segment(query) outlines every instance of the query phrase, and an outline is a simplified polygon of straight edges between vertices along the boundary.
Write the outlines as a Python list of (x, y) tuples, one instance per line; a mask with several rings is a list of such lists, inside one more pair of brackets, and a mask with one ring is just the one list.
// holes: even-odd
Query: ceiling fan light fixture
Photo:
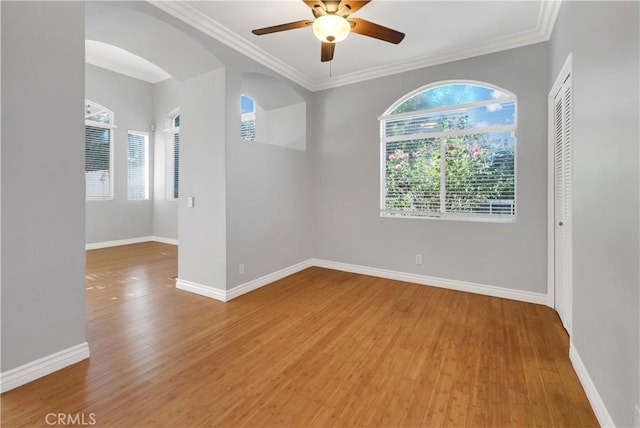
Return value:
[(316, 18), (312, 25), (315, 36), (324, 43), (335, 43), (344, 40), (348, 35), (351, 29), (351, 25), (347, 20), (347, 19), (341, 16), (333, 14), (328, 14)]

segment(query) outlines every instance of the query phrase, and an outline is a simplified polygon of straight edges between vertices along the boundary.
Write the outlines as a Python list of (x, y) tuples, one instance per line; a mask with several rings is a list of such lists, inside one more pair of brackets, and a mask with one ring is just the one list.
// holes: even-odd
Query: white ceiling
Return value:
[(252, 29), (312, 18), (311, 10), (300, 0), (274, 1), (236, 1), (153, 2), (155, 6), (243, 53), (312, 91), (334, 87), (382, 76), (549, 40), (560, 5), (560, 0), (536, 1), (423, 1), (375, 0), (352, 15), (398, 30), (405, 33), (406, 37), (398, 46), (352, 33), (345, 41), (338, 43), (333, 61), (329, 64), (320, 62), (320, 44), (309, 27), (261, 36), (251, 34)]

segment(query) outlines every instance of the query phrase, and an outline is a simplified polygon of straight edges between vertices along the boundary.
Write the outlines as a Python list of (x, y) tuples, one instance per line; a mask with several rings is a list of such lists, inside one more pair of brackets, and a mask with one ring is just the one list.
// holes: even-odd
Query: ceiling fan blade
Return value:
[[(351, 14), (357, 11), (368, 4), (370, 0), (363, 1), (359, 1), (341, 0), (339, 7), (341, 14)], [(348, 10), (344, 11), (345, 7)]]
[(396, 44), (399, 44), (405, 36), (405, 34), (397, 31), (363, 19), (357, 18), (350, 18), (349, 21), (352, 25), (351, 32), (370, 37)]
[(303, 21), (298, 21), (279, 25), (257, 29), (252, 30), (252, 33), (256, 35), (261, 35), (273, 33), (283, 31), (301, 28), (307, 27), (312, 25), (314, 21), (306, 20), (301, 20)]
[(335, 48), (336, 43), (328, 43), (324, 42), (322, 43), (321, 52), (321, 62), (325, 62), (330, 61), (333, 59)]

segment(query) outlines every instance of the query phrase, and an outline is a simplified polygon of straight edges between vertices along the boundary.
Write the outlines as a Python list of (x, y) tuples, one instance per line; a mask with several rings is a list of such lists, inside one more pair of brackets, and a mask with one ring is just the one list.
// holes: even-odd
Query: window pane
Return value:
[(241, 95), (241, 138), (248, 141), (256, 141), (256, 124), (255, 103), (253, 99), (244, 95)]
[(515, 214), (515, 203), (514, 199), (515, 191), (515, 165), (514, 161), (515, 147), (512, 132), (498, 133), (480, 134), (450, 137), (443, 140), (446, 154), (446, 211), (458, 213), (505, 214)]
[(440, 143), (438, 139), (420, 139), (415, 140), (387, 143), (385, 149), (385, 207), (387, 211), (398, 213), (405, 213), (413, 215), (426, 215), (440, 212)]
[(179, 128), (180, 126), (180, 115), (176, 115), (173, 120), (173, 127), (175, 128)]
[(241, 95), (241, 114), (250, 113), (255, 112), (255, 103), (253, 99), (247, 96), (243, 95)]
[(433, 88), (419, 93), (406, 100), (393, 111), (392, 114), (442, 107), (447, 106), (452, 106), (469, 103), (503, 98), (508, 96), (502, 92), (490, 88), (467, 84), (451, 84)]
[(113, 120), (112, 113), (106, 109), (94, 103), (89, 101), (85, 101), (85, 120), (88, 120), (101, 123), (108, 124), (112, 124)]
[(460, 129), (483, 128), (495, 126), (515, 125), (515, 101), (505, 103), (498, 103), (457, 110), (427, 114), (409, 118), (389, 119), (385, 122), (385, 136), (390, 137), (402, 135), (414, 135), (434, 133)]
[(148, 139), (147, 135), (134, 133), (128, 133), (127, 157), (128, 165), (128, 178), (127, 182), (128, 188), (128, 200), (147, 200), (149, 197), (148, 174), (148, 156), (147, 152), (148, 148)]
[(85, 169), (86, 191), (86, 197), (92, 199), (108, 199), (112, 197), (111, 186), (111, 129), (93, 126), (85, 126)]

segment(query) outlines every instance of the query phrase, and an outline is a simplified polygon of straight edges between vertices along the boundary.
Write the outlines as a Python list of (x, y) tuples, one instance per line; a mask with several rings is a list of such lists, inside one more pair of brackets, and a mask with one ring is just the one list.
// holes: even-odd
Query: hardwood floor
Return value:
[(308, 269), (238, 298), (226, 304), (175, 289), (173, 279), (177, 273), (177, 247), (158, 243), (147, 243), (87, 252), (87, 333), (92, 358), (1, 395), (2, 427), (50, 426), (51, 413), (84, 417), (84, 422), (100, 427), (184, 426), (279, 427), (503, 426), (584, 427), (599, 426), (568, 358), (568, 338), (555, 312), (542, 306), (317, 268)]

